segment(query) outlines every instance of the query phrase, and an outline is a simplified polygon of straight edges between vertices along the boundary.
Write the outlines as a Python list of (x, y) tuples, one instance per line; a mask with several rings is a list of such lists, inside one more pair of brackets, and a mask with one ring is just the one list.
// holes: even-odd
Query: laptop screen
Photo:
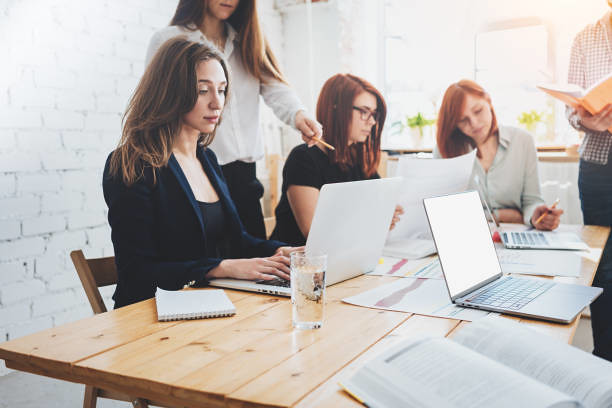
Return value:
[(461, 296), (474, 289), (481, 283), (501, 275), (501, 270), (488, 225), (481, 203), (480, 197), (475, 190), (462, 193), (425, 199), (424, 204), (444, 275), (451, 298)]

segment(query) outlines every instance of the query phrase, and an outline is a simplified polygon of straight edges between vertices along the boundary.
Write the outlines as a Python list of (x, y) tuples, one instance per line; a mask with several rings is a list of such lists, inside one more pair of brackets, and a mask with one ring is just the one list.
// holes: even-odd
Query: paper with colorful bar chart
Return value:
[(399, 277), (414, 277), (434, 279), (443, 279), (441, 268), (435, 268), (435, 265), (431, 263), (438, 258), (435, 256), (431, 256), (425, 258), (413, 260), (391, 257), (382, 257), (374, 270), (368, 273), (369, 275)]
[(397, 279), (390, 283), (344, 299), (343, 302), (359, 306), (380, 309), (399, 311), (431, 316), (471, 321), (477, 320), (489, 314), (489, 312), (457, 306), (451, 302), (444, 280), (408, 277), (403, 279)]

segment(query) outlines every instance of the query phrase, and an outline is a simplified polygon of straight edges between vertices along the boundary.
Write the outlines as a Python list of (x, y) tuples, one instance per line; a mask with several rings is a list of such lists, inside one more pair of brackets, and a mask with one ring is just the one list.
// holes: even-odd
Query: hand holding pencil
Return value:
[(536, 229), (541, 230), (552, 230), (556, 229), (559, 225), (560, 221), (560, 217), (563, 213), (563, 209), (558, 209), (556, 208), (559, 203), (559, 198), (557, 198), (553, 204), (549, 207), (545, 205), (538, 206), (534, 211), (531, 220), (532, 224)]

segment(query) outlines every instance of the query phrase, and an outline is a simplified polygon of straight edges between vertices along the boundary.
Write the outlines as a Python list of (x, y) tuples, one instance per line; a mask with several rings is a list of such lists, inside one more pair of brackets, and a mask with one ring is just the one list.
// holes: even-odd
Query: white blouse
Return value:
[[(221, 53), (227, 62), (230, 73), (230, 94), (214, 139), (210, 147), (216, 154), (221, 165), (238, 160), (246, 162), (254, 162), (263, 157), (264, 153), (264, 143), (263, 138), (260, 134), (259, 117), (259, 96), (261, 95), (266, 103), (280, 120), (289, 125), (295, 127), (295, 115), (300, 110), (306, 110), (292, 88), (282, 82), (272, 79), (265, 84), (249, 73), (242, 61), (237, 33), (230, 25), (226, 23), (228, 35), (225, 46), (225, 50)], [(150, 41), (145, 62), (148, 65), (155, 53), (166, 40), (178, 36), (185, 36), (188, 40), (201, 43), (206, 42), (212, 44), (198, 29), (192, 30), (179, 26), (169, 26), (156, 32)]]

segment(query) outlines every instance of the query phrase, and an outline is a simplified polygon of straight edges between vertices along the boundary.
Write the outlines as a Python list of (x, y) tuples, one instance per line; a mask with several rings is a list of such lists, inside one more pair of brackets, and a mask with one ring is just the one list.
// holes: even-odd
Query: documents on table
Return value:
[(501, 408), (520, 407), (612, 407), (612, 365), (604, 360), (510, 320), (501, 318), (485, 318), (476, 323), (465, 326), (451, 339), (444, 338), (418, 337), (399, 343), (368, 362), (353, 375), (341, 381), (341, 386), (367, 406), (378, 407), (412, 406), (431, 407)]
[(551, 250), (533, 250), (507, 249), (496, 246), (497, 253), (503, 273), (554, 276), (580, 277), (582, 258), (582, 253), (573, 251)]
[(430, 257), (414, 260), (391, 257), (383, 257), (374, 270), (368, 273), (368, 275), (402, 277), (414, 277), (436, 279), (442, 279), (443, 277), (439, 268), (432, 268), (432, 260), (437, 259), (437, 257)]
[[(507, 273), (533, 275), (556, 276), (579, 277), (581, 268), (582, 259), (581, 254), (573, 251), (539, 250), (522, 250), (506, 249), (496, 245), (496, 249), (501, 268), (503, 273)], [(442, 270), (440, 266), (439, 259), (436, 257), (430, 259), (429, 263), (423, 267), (428, 273), (422, 273), (422, 277), (428, 277), (439, 276), (443, 278)], [(389, 276), (404, 276), (402, 274)]]
[[(451, 159), (419, 159), (408, 157), (400, 157), (395, 175), (403, 177), (402, 189), (399, 203), (404, 209), (404, 214), (389, 235), (388, 243), (402, 239), (425, 238), (431, 240), (431, 234), (422, 202), (423, 198), (439, 195), (455, 193), (463, 191), (468, 187), (472, 172), (476, 152), (475, 150), (467, 154)], [(387, 254), (404, 258), (414, 258), (426, 256), (432, 253), (415, 254), (415, 248), (407, 247), (406, 249), (411, 255)], [(435, 247), (431, 246), (421, 248), (430, 250)]]
[(444, 280), (407, 277), (403, 279), (397, 279), (390, 283), (344, 299), (343, 302), (359, 306), (380, 309), (399, 311), (446, 318), (472, 321), (486, 316), (489, 312), (457, 306), (451, 302)]

